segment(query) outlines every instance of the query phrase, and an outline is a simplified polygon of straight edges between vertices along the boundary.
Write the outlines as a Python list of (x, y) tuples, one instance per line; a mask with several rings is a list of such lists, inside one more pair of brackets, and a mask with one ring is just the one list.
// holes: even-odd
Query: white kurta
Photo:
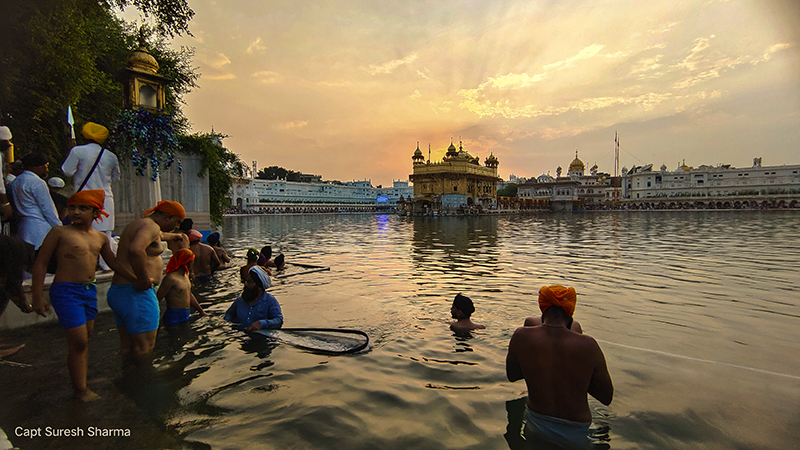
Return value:
[[(93, 222), (93, 228), (106, 232), (114, 230), (114, 200), (111, 185), (112, 180), (117, 180), (120, 176), (118, 160), (115, 154), (106, 149), (97, 166), (89, 178), (83, 189), (103, 189), (105, 194), (104, 210), (110, 215), (101, 222)], [(73, 147), (61, 167), (62, 172), (69, 176), (73, 176), (74, 190), (78, 189), (93, 166), (101, 149), (100, 144), (90, 143), (80, 146)]]
[(18, 233), (20, 238), (31, 244), (38, 249), (51, 228), (62, 224), (58, 216), (57, 211), (48, 189), (46, 182), (33, 172), (26, 170), (10, 184), (16, 208), (20, 216), (18, 224)]

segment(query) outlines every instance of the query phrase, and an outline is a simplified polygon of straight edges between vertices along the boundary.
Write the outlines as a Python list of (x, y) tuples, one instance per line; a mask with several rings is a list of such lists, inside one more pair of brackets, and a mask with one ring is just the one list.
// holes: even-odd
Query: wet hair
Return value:
[(267, 245), (261, 248), (261, 254), (265, 256), (266, 260), (270, 260), (272, 255), (272, 249), (270, 245)]
[(457, 294), (453, 302), (453, 306), (464, 314), (468, 319), (475, 310), (472, 300), (468, 297), (461, 294)]
[(185, 218), (181, 223), (179, 226), (180, 229), (187, 232), (192, 229), (193, 225), (193, 220), (189, 218)]

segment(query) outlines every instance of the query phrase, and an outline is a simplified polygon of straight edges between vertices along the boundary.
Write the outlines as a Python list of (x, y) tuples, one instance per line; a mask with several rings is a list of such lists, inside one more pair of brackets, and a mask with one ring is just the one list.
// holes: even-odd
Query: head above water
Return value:
[(544, 286), (540, 289), (538, 301), (541, 310), (543, 314), (552, 306), (559, 306), (571, 318), (574, 313), (577, 300), (575, 288), (569, 287), (569, 288), (559, 285), (552, 285), (550, 286)]
[(259, 258), (259, 252), (255, 248), (251, 248), (247, 250), (247, 254), (246, 255), (248, 263), (252, 263), (256, 262)]
[(270, 260), (272, 255), (272, 249), (270, 245), (267, 245), (263, 247), (262, 246), (261, 253), (267, 259), (265, 260)]
[(212, 246), (214, 246), (219, 243), (220, 239), (221, 236), (219, 232), (214, 232), (209, 235), (206, 239), (207, 243)]
[(193, 220), (190, 218), (187, 218), (183, 219), (179, 227), (182, 231), (189, 232), (193, 227)]
[(457, 294), (453, 301), (453, 307), (460, 311), (468, 319), (475, 310), (472, 300), (468, 297), (461, 294)]

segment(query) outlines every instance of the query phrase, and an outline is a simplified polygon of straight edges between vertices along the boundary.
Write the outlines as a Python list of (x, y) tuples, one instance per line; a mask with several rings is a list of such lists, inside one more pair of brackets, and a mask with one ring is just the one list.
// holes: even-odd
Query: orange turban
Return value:
[(167, 265), (166, 269), (166, 273), (168, 274), (180, 268), (188, 265), (190, 261), (196, 259), (194, 254), (190, 249), (182, 248), (175, 252), (170, 259)]
[(109, 134), (108, 129), (101, 125), (91, 122), (87, 122), (84, 126), (82, 130), (83, 137), (94, 141), (101, 144), (106, 140)]
[(182, 221), (185, 217), (185, 211), (183, 207), (180, 203), (172, 201), (162, 200), (154, 207), (147, 210), (143, 213), (143, 216), (147, 216), (151, 214), (156, 211), (160, 211), (171, 215), (180, 218)]
[(571, 317), (573, 316), (577, 299), (575, 289), (571, 287), (567, 288), (559, 285), (553, 285), (551, 286), (543, 286), (540, 290), (538, 299), (540, 308), (543, 314), (550, 306), (559, 306)]
[(107, 217), (110, 215), (103, 210), (105, 195), (103, 190), (83, 190), (72, 195), (67, 201), (67, 205), (82, 205), (95, 207), (100, 210), (100, 215), (94, 220), (103, 221), (103, 216)]

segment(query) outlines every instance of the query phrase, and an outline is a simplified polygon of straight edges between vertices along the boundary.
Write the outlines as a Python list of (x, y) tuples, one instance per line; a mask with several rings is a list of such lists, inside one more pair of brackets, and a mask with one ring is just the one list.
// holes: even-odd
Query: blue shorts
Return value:
[(114, 313), (117, 327), (124, 327), (129, 334), (138, 334), (158, 329), (160, 311), (155, 288), (152, 287), (144, 291), (137, 291), (132, 284), (110, 285), (107, 296), (107, 301)]
[(61, 282), (52, 284), (49, 291), (50, 301), (58, 317), (60, 323), (63, 329), (68, 329), (83, 326), (89, 321), (95, 320), (98, 311), (97, 306), (97, 286), (93, 283), (84, 283)]
[(176, 326), (182, 323), (190, 321), (190, 308), (180, 309), (167, 308), (162, 318), (162, 324), (167, 327)]
[(203, 283), (208, 282), (211, 278), (212, 275), (210, 274), (206, 275), (198, 276), (195, 277), (195, 281), (199, 283)]
[(524, 434), (526, 441), (531, 445), (542, 444), (547, 445), (544, 443), (554, 444), (560, 448), (566, 450), (591, 450), (593, 447), (589, 439), (589, 430), (590, 422), (576, 422), (553, 417), (538, 413), (532, 410), (526, 405), (525, 417)]

